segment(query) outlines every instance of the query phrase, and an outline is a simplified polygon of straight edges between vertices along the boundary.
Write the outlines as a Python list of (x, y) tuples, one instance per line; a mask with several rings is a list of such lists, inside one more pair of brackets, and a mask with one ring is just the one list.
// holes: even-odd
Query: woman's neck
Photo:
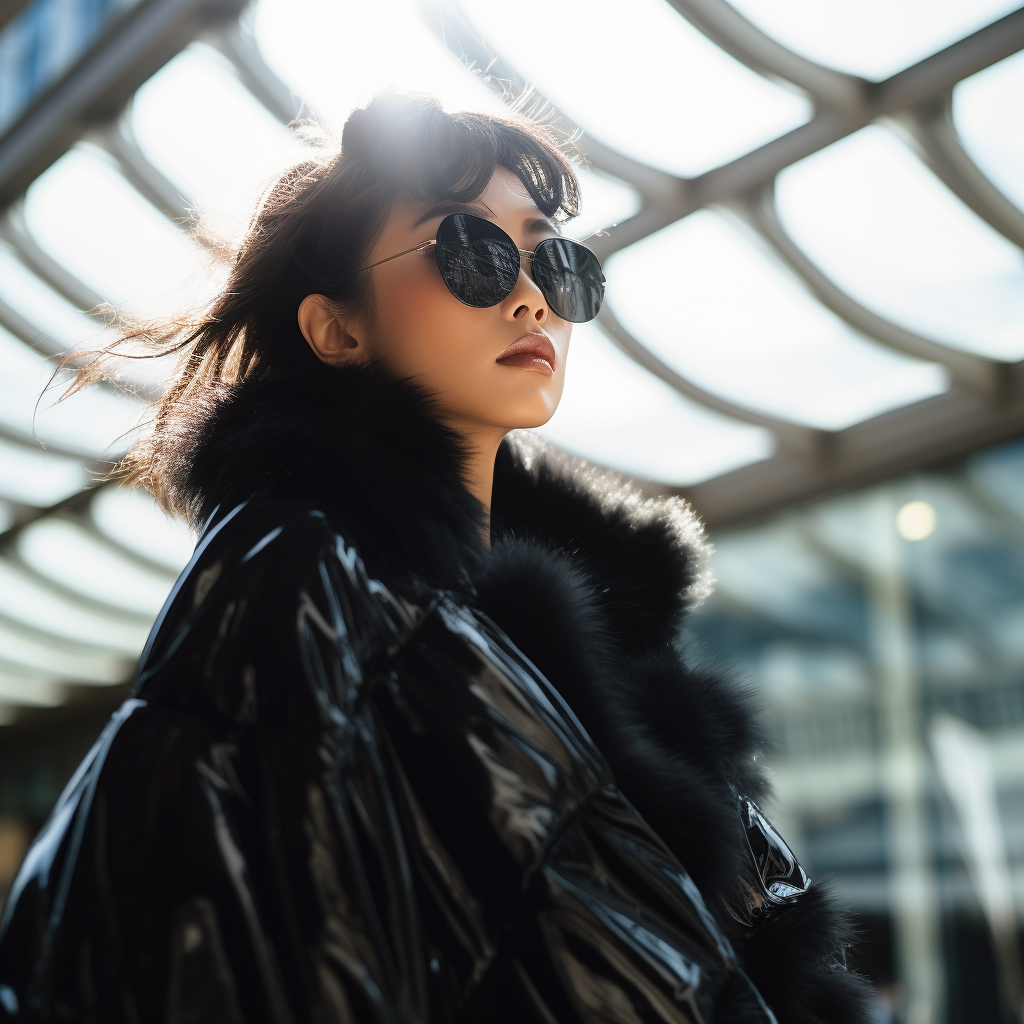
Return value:
[(465, 488), (481, 503), (485, 513), (482, 529), (485, 546), (490, 548), (490, 516), (495, 462), (499, 446), (507, 433), (507, 429), (486, 425), (449, 422), (449, 426), (462, 437), (466, 445), (468, 455), (464, 471)]

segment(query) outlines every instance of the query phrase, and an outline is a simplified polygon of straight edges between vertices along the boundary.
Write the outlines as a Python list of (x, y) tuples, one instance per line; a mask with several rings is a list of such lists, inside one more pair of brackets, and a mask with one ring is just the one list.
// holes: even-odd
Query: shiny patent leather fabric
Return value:
[(791, 850), (754, 801), (736, 793), (736, 801), (750, 858), (741, 872), (737, 896), (729, 907), (729, 912), (735, 921), (745, 927), (753, 927), (759, 921), (784, 908), (795, 904), (810, 888), (811, 881)]
[[(222, 1022), (650, 1021), (711, 1024), (721, 993), (748, 1007), (745, 1021), (775, 1021), (739, 968), (732, 951), (685, 870), (617, 789), (607, 765), (563, 699), (493, 624), (448, 593), (412, 604), (369, 575), (337, 524), (314, 506), (264, 502), (240, 506), (207, 533), (159, 619), (140, 664), (136, 694), (120, 708), (65, 792), (25, 861), (6, 908), (0, 945), (0, 1015), (26, 1020)], [(803, 883), (753, 806), (742, 802), (755, 857), (749, 891), (764, 901), (787, 899)]]

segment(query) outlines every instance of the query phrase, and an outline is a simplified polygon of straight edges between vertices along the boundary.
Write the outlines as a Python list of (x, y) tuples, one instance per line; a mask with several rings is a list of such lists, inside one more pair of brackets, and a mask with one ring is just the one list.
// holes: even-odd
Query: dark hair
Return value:
[(190, 457), (185, 440), (237, 383), (254, 376), (283, 378), (323, 372), (323, 367), (306, 344), (297, 326), (297, 309), (305, 295), (322, 294), (349, 313), (370, 303), (369, 275), (359, 273), (382, 230), (395, 199), (472, 201), (482, 193), (498, 165), (516, 174), (542, 213), (561, 222), (578, 214), (579, 192), (570, 150), (541, 125), (519, 116), (500, 117), (472, 112), (448, 114), (432, 96), (384, 94), (349, 116), (339, 144), (322, 133), (310, 157), (287, 170), (263, 195), (231, 260), (230, 280), (201, 316), (160, 323), (120, 321), (120, 338), (78, 372), (73, 391), (101, 377), (110, 359), (125, 354), (125, 342), (142, 344), (147, 358), (179, 351), (180, 363), (145, 432), (112, 475), (148, 487), (166, 510), (186, 516), (190, 510), (178, 485)]

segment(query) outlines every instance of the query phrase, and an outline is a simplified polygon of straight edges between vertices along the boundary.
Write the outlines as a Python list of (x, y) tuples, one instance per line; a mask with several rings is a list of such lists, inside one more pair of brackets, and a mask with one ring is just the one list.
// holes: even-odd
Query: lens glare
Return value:
[(534, 279), (556, 314), (564, 320), (575, 323), (588, 322), (596, 317), (602, 305), (605, 288), (605, 280), (598, 258), (590, 249), (578, 242), (569, 239), (551, 238), (544, 241), (537, 247), (532, 263)]
[(476, 307), (491, 307), (503, 301), (513, 290), (520, 274), (520, 255), (511, 238), (497, 226), (483, 219), (463, 214), (454, 214), (444, 219), (439, 226), (436, 237), (436, 254), (441, 275), (452, 294), (465, 304)]

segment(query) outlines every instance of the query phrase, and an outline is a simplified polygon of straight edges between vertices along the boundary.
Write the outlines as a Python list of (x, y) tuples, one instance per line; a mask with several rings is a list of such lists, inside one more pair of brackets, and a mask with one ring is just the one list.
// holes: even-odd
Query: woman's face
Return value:
[[(530, 276), (528, 259), (511, 294), (495, 307), (477, 308), (463, 304), (448, 289), (440, 275), (434, 249), (406, 254), (372, 269), (372, 312), (345, 323), (348, 345), (327, 362), (380, 361), (402, 378), (415, 378), (434, 394), (445, 422), (467, 434), (539, 426), (549, 421), (561, 398), (572, 325), (555, 314)], [(556, 226), (539, 211), (518, 177), (500, 166), (479, 198), (467, 205), (447, 202), (436, 205), (410, 201), (397, 201), (367, 262), (371, 264), (433, 238), (442, 219), (454, 212), (472, 213), (501, 227), (521, 249), (531, 251), (544, 239), (558, 234)], [(304, 325), (302, 330), (321, 358), (326, 358)]]

